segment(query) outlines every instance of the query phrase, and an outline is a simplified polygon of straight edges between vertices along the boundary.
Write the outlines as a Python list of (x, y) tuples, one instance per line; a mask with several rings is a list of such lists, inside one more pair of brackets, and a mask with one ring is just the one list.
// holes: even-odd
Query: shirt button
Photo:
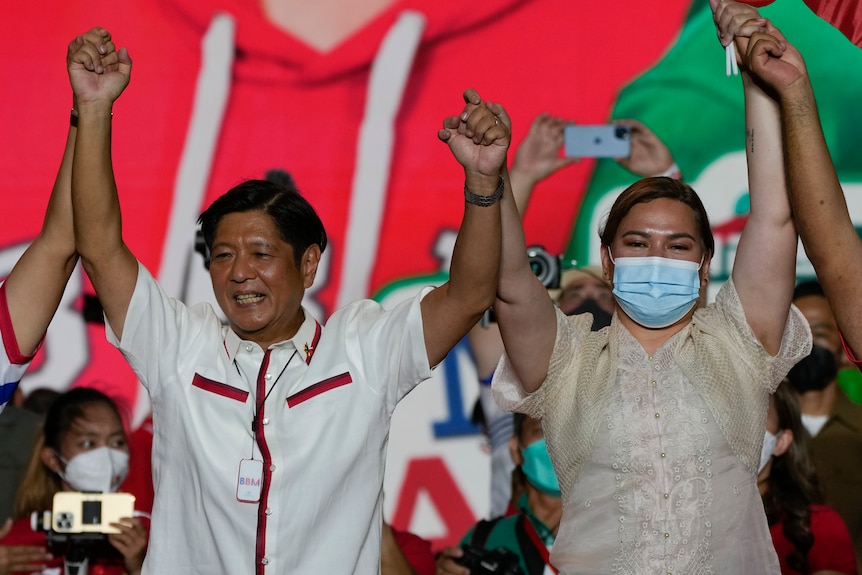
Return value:
[(669, 538), (669, 533), (664, 533), (664, 537), (666, 538)]
[(656, 419), (660, 418), (660, 414), (659, 413), (655, 413), (654, 416)]
[(275, 464), (271, 464), (269, 469), (272, 473), (273, 472), (276, 470), (276, 466)]
[(661, 454), (660, 452), (660, 457), (663, 458), (667, 457), (666, 456), (666, 453), (662, 452)]
[(658, 385), (657, 384), (657, 383), (655, 380), (650, 383), (654, 386)]
[(261, 563), (264, 565), (268, 565), (269, 563), (269, 558), (265, 556), (261, 559)]
[(268, 507), (268, 508), (265, 509), (265, 514), (268, 516), (272, 514), (272, 509)]
[(247, 352), (251, 352), (253, 350), (253, 346), (249, 344), (246, 346), (246, 350)]
[(268, 425), (270, 422), (271, 421), (267, 418), (263, 418), (262, 420), (262, 424), (264, 425)]
[(272, 374), (270, 373), (266, 373), (265, 378), (267, 380), (271, 380), (272, 378)]
[(662, 496), (666, 499), (670, 498), (669, 497), (669, 494), (667, 493), (666, 493)]

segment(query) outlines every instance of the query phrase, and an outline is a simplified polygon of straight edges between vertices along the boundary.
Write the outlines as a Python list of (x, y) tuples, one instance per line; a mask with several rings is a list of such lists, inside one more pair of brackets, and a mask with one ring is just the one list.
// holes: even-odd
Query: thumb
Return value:
[(129, 67), (133, 64), (128, 52), (127, 48), (123, 47), (118, 52), (118, 60), (120, 64)]
[(2, 527), (0, 527), (0, 540), (4, 539), (10, 532), (12, 527), (12, 523), (13, 523), (11, 518), (7, 518)]

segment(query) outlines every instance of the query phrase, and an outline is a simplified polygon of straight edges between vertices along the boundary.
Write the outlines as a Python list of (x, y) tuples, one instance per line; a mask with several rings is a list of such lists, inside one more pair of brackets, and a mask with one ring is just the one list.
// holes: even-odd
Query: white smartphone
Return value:
[(66, 533), (120, 533), (117, 529), (109, 525), (117, 522), (123, 517), (132, 517), (134, 510), (135, 496), (128, 493), (101, 493), (59, 492), (54, 495), (52, 513), (52, 527), (55, 532)]
[(575, 158), (616, 158), (629, 157), (631, 150), (630, 130), (628, 126), (611, 124), (605, 125), (580, 125), (568, 124), (564, 130), (564, 140), (565, 156)]

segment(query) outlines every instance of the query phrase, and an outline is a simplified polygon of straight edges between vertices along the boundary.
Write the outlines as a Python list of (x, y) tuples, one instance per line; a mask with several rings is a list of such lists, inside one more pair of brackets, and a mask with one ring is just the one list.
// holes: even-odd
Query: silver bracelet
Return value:
[(487, 196), (476, 194), (469, 190), (465, 180), (464, 191), (465, 199), (468, 203), (482, 207), (489, 207), (497, 203), (502, 197), (504, 189), (504, 180), (502, 176), (500, 176), (498, 185), (493, 194)]

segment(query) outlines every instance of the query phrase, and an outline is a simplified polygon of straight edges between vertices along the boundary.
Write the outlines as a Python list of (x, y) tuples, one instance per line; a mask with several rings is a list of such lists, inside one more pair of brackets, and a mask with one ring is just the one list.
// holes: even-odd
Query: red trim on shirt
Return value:
[(320, 323), (315, 320), (316, 327), (315, 328), (315, 334), (313, 338), (311, 346), (310, 346), (305, 350), (306, 354), (306, 364), (310, 364), (312, 358), (322, 333), (322, 329)]
[(352, 383), (352, 378), (348, 371), (319, 382), (287, 398), (288, 407), (292, 408), (325, 392), (348, 384)]
[(525, 528), (525, 530), (534, 546), (540, 555), (545, 564), (556, 574), (560, 573), (550, 562), (550, 552), (535, 529), (528, 517), (524, 516), (522, 518)]
[(231, 386), (226, 384), (209, 379), (195, 373), (192, 383), (192, 385), (206, 391), (244, 403), (248, 399), (249, 392)]
[(41, 340), (34, 353), (28, 356), (21, 353), (14, 332), (8, 307), (6, 292), (6, 284), (5, 281), (0, 285), (0, 332), (2, 332), (5, 351), (10, 363), (19, 365), (27, 363), (31, 361), (42, 344)]
[(843, 333), (839, 332), (840, 339), (845, 353), (849, 360), (856, 365), (856, 367), (862, 370), (862, 360), (857, 359), (844, 338)]
[[(263, 460), (263, 474), (261, 490), (261, 496), (258, 507), (258, 517), (255, 552), (255, 575), (264, 575), (266, 566), (262, 562), (265, 555), (267, 516), (265, 512), (268, 506), (268, 494), (271, 483), (272, 470), (271, 472), (272, 463), (271, 454), (267, 445), (264, 430), (265, 425), (256, 425), (254, 432)], [(259, 422), (265, 417), (265, 399), (267, 392), (265, 375), (267, 371), (271, 355), (271, 350), (267, 348), (258, 374), (256, 392), (256, 417)]]

